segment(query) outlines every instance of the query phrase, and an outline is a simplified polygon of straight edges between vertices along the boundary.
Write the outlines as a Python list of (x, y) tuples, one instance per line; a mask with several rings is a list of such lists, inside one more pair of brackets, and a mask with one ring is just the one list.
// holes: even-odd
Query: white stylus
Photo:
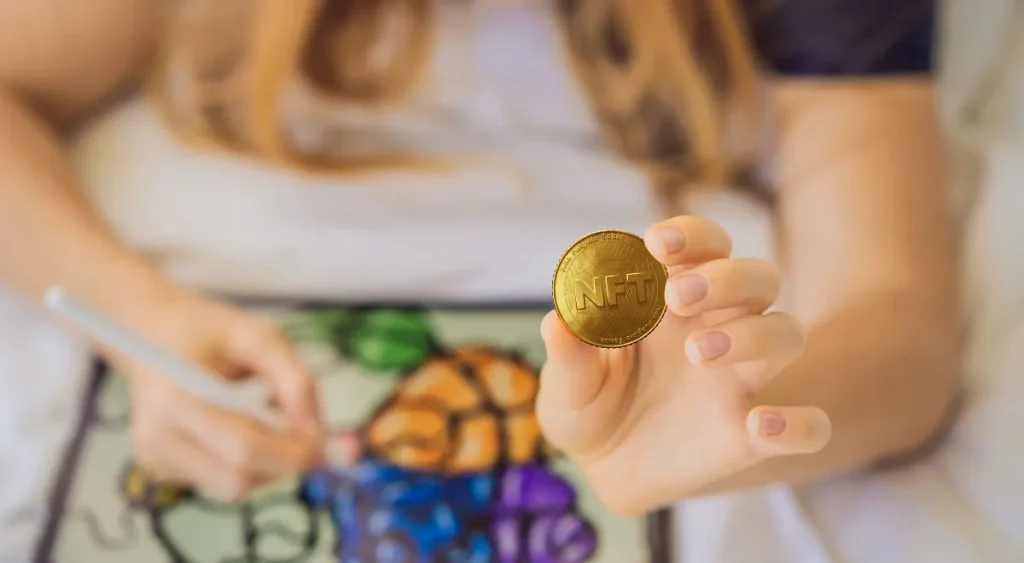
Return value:
[(199, 367), (155, 345), (77, 300), (61, 287), (53, 287), (45, 294), (45, 301), (47, 308), (72, 322), (89, 335), (129, 358), (163, 375), (185, 390), (206, 401), (221, 408), (253, 417), (266, 424), (280, 428), (281, 419), (265, 405), (246, 397), (239, 389), (215, 377)]

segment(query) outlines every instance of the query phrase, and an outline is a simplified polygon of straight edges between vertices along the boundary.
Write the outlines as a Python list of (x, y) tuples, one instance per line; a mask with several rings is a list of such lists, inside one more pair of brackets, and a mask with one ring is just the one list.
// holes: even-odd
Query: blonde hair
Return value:
[[(153, 93), (173, 130), (193, 142), (310, 170), (353, 172), (387, 166), (437, 166), (438, 158), (396, 149), (369, 154), (361, 145), (367, 136), (341, 126), (312, 150), (289, 134), (282, 108), (296, 83), (304, 84), (334, 107), (362, 108), (381, 113), (402, 103), (421, 82), (436, 38), (436, 0), (178, 0), (155, 78)], [(551, 6), (562, 31), (564, 51), (607, 142), (617, 153), (647, 172), (655, 189), (665, 197), (693, 187), (722, 185), (747, 172), (755, 156), (759, 119), (758, 72), (736, 0), (559, 0)]]

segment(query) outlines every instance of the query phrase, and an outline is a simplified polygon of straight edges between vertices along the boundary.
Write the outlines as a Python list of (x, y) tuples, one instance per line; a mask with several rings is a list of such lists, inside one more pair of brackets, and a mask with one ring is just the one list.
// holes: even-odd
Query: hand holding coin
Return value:
[(780, 275), (770, 263), (760, 260), (731, 258), (731, 239), (719, 225), (699, 218), (683, 216), (654, 225), (641, 237), (617, 231), (604, 231), (582, 238), (569, 248), (558, 265), (553, 280), (554, 311), (544, 319), (542, 330), (549, 356), (542, 371), (537, 410), (545, 437), (581, 467), (608, 506), (620, 512), (639, 512), (695, 492), (712, 483), (772, 457), (815, 452), (826, 445), (832, 433), (827, 415), (815, 407), (754, 406), (752, 396), (803, 352), (803, 327), (789, 314), (768, 311), (779, 295)]

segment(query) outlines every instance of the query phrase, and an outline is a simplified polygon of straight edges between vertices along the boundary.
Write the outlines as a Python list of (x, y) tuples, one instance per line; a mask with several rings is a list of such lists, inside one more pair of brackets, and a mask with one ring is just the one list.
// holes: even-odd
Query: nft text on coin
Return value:
[[(577, 310), (585, 310), (588, 300), (598, 307), (617, 306), (620, 295), (624, 297), (632, 293), (636, 296), (637, 303), (644, 303), (648, 300), (647, 283), (653, 281), (653, 274), (645, 271), (624, 274), (614, 274), (602, 276), (595, 276), (592, 280), (574, 279), (573, 285), (575, 306)], [(629, 291), (630, 287), (636, 288), (634, 292)]]

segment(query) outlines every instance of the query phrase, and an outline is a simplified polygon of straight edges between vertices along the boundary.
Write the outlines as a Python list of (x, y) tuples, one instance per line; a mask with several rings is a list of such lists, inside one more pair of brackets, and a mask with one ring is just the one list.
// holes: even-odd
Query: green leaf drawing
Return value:
[(396, 370), (410, 369), (420, 364), (433, 352), (435, 347), (433, 334), (430, 326), (420, 313), (413, 311), (386, 309), (367, 311), (363, 316), (358, 328), (352, 333), (348, 343), (348, 349), (353, 358), (363, 367), (373, 371), (390, 372)]
[(325, 308), (306, 311), (284, 323), (288, 337), (297, 342), (306, 341), (326, 343), (339, 353), (356, 361), (360, 366), (373, 372), (391, 372), (413, 368), (421, 363), (434, 352), (436, 346), (432, 328), (419, 311), (399, 309), (366, 309)]

